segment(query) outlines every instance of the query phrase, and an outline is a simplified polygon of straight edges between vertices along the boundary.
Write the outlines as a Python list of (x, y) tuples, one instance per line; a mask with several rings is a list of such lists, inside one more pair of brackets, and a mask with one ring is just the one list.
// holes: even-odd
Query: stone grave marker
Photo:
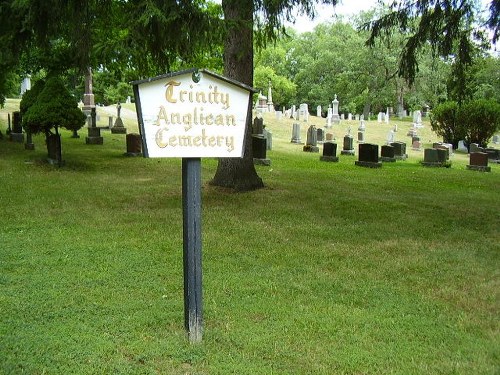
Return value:
[(19, 111), (15, 111), (14, 113), (13, 111), (12, 122), (12, 128), (9, 136), (11, 141), (14, 142), (20, 143), (24, 143), (24, 137), (22, 125), (21, 121), (21, 114)]
[(115, 122), (113, 127), (111, 129), (111, 133), (114, 134), (125, 134), (127, 133), (127, 129), (125, 127), (121, 118), (121, 105), (119, 101), (117, 104), (117, 118)]
[(301, 140), (300, 131), (300, 124), (298, 123), (293, 123), (293, 125), (291, 143), (299, 144), (303, 144)]
[(446, 158), (447, 151), (443, 149), (428, 148), (424, 150), (424, 160), (420, 163), (424, 166), (431, 167), (447, 167), (447, 168), (451, 166), (451, 162), (447, 161)]
[(383, 162), (394, 162), (396, 161), (395, 154), (395, 147), (391, 145), (385, 145), (381, 146), (381, 156), (380, 160)]
[(394, 147), (394, 156), (396, 159), (397, 160), (405, 160), (409, 157), (408, 156), (406, 153), (406, 143), (398, 141), (390, 144), (390, 145)]
[(142, 155), (142, 139), (140, 135), (141, 134), (132, 133), (126, 135), (126, 151), (125, 156), (138, 156)]
[(324, 141), (324, 130), (320, 128), (317, 128), (317, 142), (319, 143), (323, 143)]
[(483, 148), (479, 147), (480, 146), (476, 143), (471, 143), (469, 147), (469, 151), (470, 153), (477, 152), (482, 152), (484, 151)]
[(268, 131), (264, 126), (263, 133), (263, 134), (266, 139), (266, 146), (267, 150), (272, 150), (272, 132)]
[(491, 167), (488, 166), (488, 162), (489, 158), (487, 153), (479, 152), (471, 152), (469, 157), (470, 157), (469, 165), (465, 166), (468, 170), (472, 170), (486, 172), (491, 172)]
[(102, 137), (100, 132), (100, 128), (96, 126), (96, 110), (95, 105), (92, 109), (91, 107), (90, 125), (88, 128), (88, 135), (86, 138), (86, 144), (91, 144), (102, 145), (103, 143), (103, 137)]
[(346, 134), (343, 139), (343, 149), (341, 152), (342, 155), (355, 155), (355, 153), (353, 145), (353, 138), (351, 134)]
[(320, 155), (320, 161), (334, 162), (338, 162), (340, 160), (339, 159), (336, 155), (337, 148), (337, 144), (333, 142), (325, 142), (323, 145), (323, 153), (321, 157)]
[(305, 152), (315, 152), (313, 153), (319, 152), (319, 148), (317, 145), (317, 130), (315, 126), (311, 125), (308, 129), (307, 133), (307, 137), (306, 144), (303, 148), (304, 153)]
[(359, 144), (358, 149), (358, 161), (355, 162), (355, 165), (360, 166), (372, 168), (380, 168), (383, 164), (379, 161), (378, 152), (378, 145), (374, 144), (366, 143), (362, 143), (364, 144)]

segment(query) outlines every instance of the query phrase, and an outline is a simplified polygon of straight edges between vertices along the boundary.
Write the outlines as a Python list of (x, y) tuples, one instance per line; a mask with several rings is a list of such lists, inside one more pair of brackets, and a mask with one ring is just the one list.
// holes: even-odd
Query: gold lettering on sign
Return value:
[(174, 86), (180, 86), (181, 83), (176, 81), (170, 81), (165, 84), (166, 88), (165, 97), (168, 102), (172, 103), (176, 103), (177, 101), (178, 100), (174, 98), (173, 91)]

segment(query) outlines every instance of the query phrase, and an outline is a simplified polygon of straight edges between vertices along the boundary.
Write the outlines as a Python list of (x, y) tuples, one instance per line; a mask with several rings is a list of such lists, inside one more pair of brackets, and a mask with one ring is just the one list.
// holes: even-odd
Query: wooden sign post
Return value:
[(145, 157), (173, 157), (182, 158), (183, 243), (184, 295), (184, 321), (190, 342), (201, 342), (203, 333), (201, 204), (201, 157), (243, 157), (245, 128), (247, 122), (249, 102), (255, 90), (248, 86), (206, 70), (192, 69), (132, 82), (139, 125)]

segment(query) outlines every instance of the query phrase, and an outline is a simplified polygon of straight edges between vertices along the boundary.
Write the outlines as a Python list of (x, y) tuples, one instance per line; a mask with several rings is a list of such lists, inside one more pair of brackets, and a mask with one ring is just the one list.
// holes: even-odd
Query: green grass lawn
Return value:
[[(43, 137), (35, 136), (35, 151), (24, 150), (24, 145), (0, 140), (0, 374), (500, 374), (500, 276), (500, 165), (491, 164), (492, 173), (467, 171), (468, 155), (453, 155), (451, 168), (423, 168), (419, 163), (424, 153), (409, 150), (409, 159), (371, 169), (355, 166), (356, 157), (340, 156), (340, 163), (319, 162), (319, 154), (304, 153), (301, 146), (291, 144), (291, 120), (277, 122), (268, 114), (264, 123), (273, 133), (273, 150), (268, 153), (273, 165), (256, 167), (267, 187), (257, 191), (237, 194), (207, 185), (215, 172), (217, 160), (203, 159), (203, 266), (205, 331), (202, 344), (189, 345), (183, 324), (181, 160), (124, 157), (126, 136), (104, 132), (104, 146), (85, 144), (86, 129), (82, 129), (80, 139), (72, 139), (69, 132), (62, 132), (64, 167), (59, 168), (46, 164)], [(368, 122), (366, 140), (382, 145), (391, 125)], [(13, 110), (18, 102), (10, 101), (0, 113), (0, 129), (5, 136), (6, 112)], [(410, 141), (405, 135), (411, 124), (400, 122), (396, 140)], [(427, 123), (421, 134), (426, 144), (436, 140)], [(130, 132), (138, 129), (133, 117), (124, 121)], [(345, 122), (333, 132), (340, 139), (349, 123)]]

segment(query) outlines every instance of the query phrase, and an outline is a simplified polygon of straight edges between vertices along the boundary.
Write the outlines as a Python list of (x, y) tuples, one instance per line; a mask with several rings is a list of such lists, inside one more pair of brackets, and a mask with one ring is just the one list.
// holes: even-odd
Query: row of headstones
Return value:
[[(359, 144), (358, 153), (358, 159), (355, 163), (355, 165), (373, 168), (380, 168), (383, 162), (394, 162), (397, 160), (404, 160), (407, 158), (405, 142), (395, 142), (389, 145), (385, 145), (381, 146), (381, 153), (379, 159), (379, 146), (375, 144), (365, 143)], [(436, 167), (451, 167), (449, 148), (437, 146), (439, 148), (429, 148), (424, 150), (424, 160), (420, 163), (425, 166)], [(489, 156), (487, 153), (479, 152), (472, 152), (470, 155), (470, 161), (466, 168), (471, 170), (490, 172), (492, 168), (488, 166)], [(319, 160), (323, 161), (338, 162), (339, 158), (336, 156), (337, 144), (332, 142), (327, 142), (323, 144), (323, 153)], [(353, 151), (349, 149), (352, 145), (344, 143), (344, 150), (340, 153), (343, 155), (354, 155)], [(304, 151), (313, 152), (314, 150), (310, 147), (304, 146)]]
[[(87, 113), (88, 129), (88, 135), (86, 138), (86, 144), (103, 144), (103, 138), (101, 135), (100, 131), (104, 129), (108, 130), (110, 129), (113, 134), (126, 134), (127, 130), (124, 125), (119, 112), (116, 120), (113, 125), (113, 116), (109, 116), (109, 127), (96, 127), (97, 119), (95, 108), (91, 109), (90, 113)], [(10, 140), (14, 142), (24, 143), (25, 140), (22, 125), (21, 115), (19, 111), (15, 111), (12, 115), (12, 128), (11, 125), (11, 121), (10, 112), (8, 115), (8, 123), (7, 134)], [(28, 131), (26, 134), (26, 139), (25, 148), (29, 150), (33, 150), (34, 146), (31, 135)], [(79, 138), (77, 131), (74, 131), (72, 137), (75, 138)]]
[[(313, 146), (317, 146), (317, 144), (326, 141), (333, 141), (333, 134), (328, 132), (321, 128), (316, 128), (315, 125), (311, 125), (308, 129), (307, 134), (307, 138), (306, 145)], [(300, 123), (294, 123), (292, 129), (292, 135), (291, 142), (294, 143), (302, 144), (300, 133)], [(365, 143), (365, 136), (366, 127), (362, 119), (359, 128), (358, 126), (357, 141), (359, 143)], [(391, 129), (388, 135), (386, 143), (389, 144), (395, 141), (395, 134), (397, 131), (397, 125), (394, 125), (393, 129)], [(352, 138), (351, 133), (351, 129), (349, 125), (347, 137)]]

